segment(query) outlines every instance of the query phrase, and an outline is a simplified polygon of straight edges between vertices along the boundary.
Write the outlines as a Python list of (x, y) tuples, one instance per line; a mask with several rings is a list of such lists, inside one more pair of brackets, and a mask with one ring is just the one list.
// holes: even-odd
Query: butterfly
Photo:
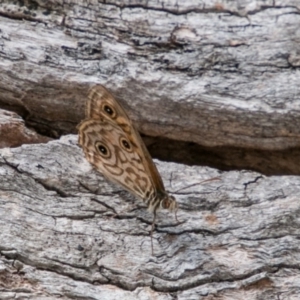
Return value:
[[(152, 233), (154, 228), (156, 213), (159, 209), (167, 209), (171, 211), (175, 211), (175, 218), (178, 207), (175, 198), (167, 193), (160, 175), (147, 149), (136, 128), (121, 105), (105, 87), (101, 85), (96, 85), (89, 90), (86, 106), (86, 115), (84, 120), (78, 125), (79, 137), (78, 141), (84, 152), (86, 159), (101, 173), (109, 180), (120, 185), (125, 189), (137, 197), (142, 199), (148, 207), (148, 210), (154, 214), (151, 232), (151, 244), (152, 242)], [(152, 254), (153, 252), (153, 243), (152, 245)]]

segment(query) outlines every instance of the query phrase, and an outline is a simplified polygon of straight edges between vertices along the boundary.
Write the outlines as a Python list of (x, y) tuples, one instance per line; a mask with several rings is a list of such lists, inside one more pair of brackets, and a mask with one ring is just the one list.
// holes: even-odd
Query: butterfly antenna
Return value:
[(156, 211), (155, 210), (153, 214), (153, 218), (152, 225), (150, 234), (151, 240), (151, 246), (152, 252), (152, 256), (154, 255), (153, 240), (153, 233), (155, 226), (156, 215)]
[(187, 189), (193, 186), (194, 186), (207, 182), (216, 180), (220, 180), (220, 177), (215, 177), (213, 178), (208, 179), (192, 184), (187, 186), (175, 191), (176, 192), (172, 192), (172, 193), (176, 193), (185, 189)]

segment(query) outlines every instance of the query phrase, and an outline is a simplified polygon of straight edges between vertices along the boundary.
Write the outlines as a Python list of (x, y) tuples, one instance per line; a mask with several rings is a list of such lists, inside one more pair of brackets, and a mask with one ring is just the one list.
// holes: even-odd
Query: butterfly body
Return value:
[(147, 205), (149, 210), (155, 214), (158, 209), (163, 208), (168, 209), (172, 211), (177, 209), (177, 202), (173, 196), (169, 196), (164, 187), (162, 180), (152, 159), (138, 132), (123, 108), (111, 94), (102, 85), (95, 85), (89, 92), (86, 108), (86, 118), (78, 125), (79, 133), (79, 143), (83, 149), (87, 160), (100, 172), (110, 180), (122, 186), (127, 190), (144, 201)]

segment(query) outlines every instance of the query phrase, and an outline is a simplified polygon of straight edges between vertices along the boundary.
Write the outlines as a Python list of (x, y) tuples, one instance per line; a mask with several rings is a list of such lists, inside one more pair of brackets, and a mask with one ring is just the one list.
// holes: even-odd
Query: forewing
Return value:
[(100, 85), (97, 85), (89, 90), (88, 100), (86, 108), (86, 117), (92, 119), (99, 120), (104, 119), (119, 126), (126, 135), (130, 141), (135, 150), (138, 154), (146, 171), (149, 175), (151, 181), (155, 188), (159, 192), (164, 192), (165, 190), (161, 177), (144, 143), (135, 127), (124, 110), (121, 106), (107, 89)]

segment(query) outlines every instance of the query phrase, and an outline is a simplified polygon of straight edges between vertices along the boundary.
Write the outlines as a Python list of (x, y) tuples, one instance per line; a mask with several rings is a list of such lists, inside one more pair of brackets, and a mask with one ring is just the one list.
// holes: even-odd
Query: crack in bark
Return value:
[(255, 179), (242, 184), (244, 185), (244, 190), (247, 190), (248, 186), (248, 185), (253, 184), (258, 182), (258, 180), (263, 179), (263, 176), (260, 175), (260, 176), (255, 177)]

